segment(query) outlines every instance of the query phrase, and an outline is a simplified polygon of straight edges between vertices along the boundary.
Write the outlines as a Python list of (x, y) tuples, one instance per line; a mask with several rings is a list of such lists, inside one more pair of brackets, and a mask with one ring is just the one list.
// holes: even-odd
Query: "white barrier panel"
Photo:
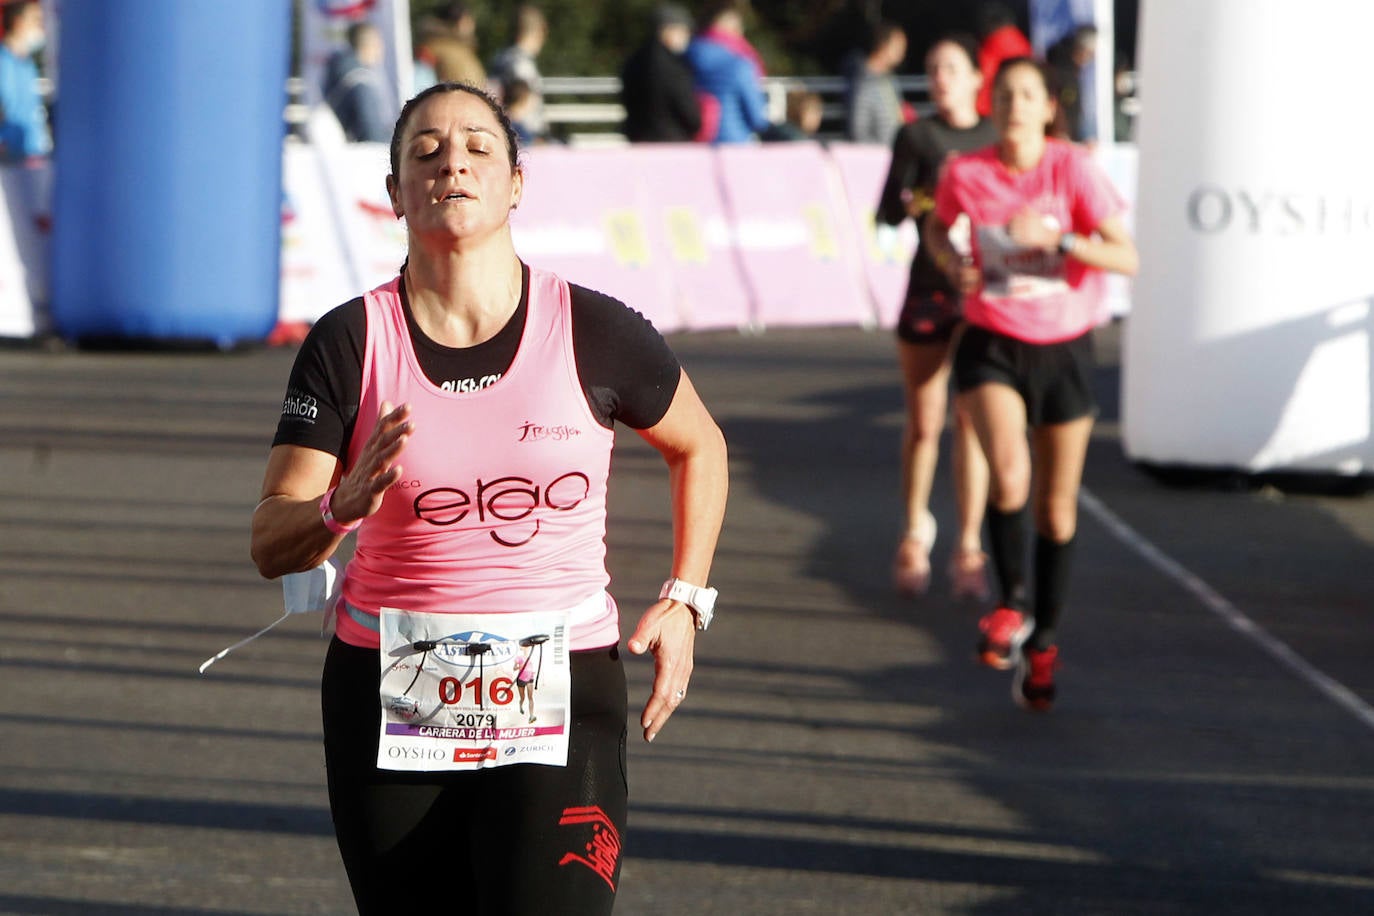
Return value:
[[(1094, 148), (1094, 156), (1114, 185), (1128, 202), (1128, 207), (1123, 217), (1128, 229), (1134, 237), (1136, 230), (1136, 195), (1139, 159), (1137, 146), (1130, 144), (1101, 144)], [(1132, 280), (1119, 274), (1108, 274), (1106, 278), (1106, 293), (1103, 305), (1103, 318), (1122, 317), (1129, 313), (1132, 296)]]
[(345, 249), (343, 222), (333, 203), (341, 198), (332, 197), (325, 161), (319, 148), (293, 142), (285, 147), (283, 163), (283, 186), (280, 321), (313, 323), (327, 310), (356, 296), (366, 289), (358, 278)]
[[(1369, 169), (1368, 120), (1351, 112), (1347, 98), (1330, 87), (1365, 85), (1366, 36), (1374, 33), (1374, 4), (1361, 0), (1318, 0), (1297, 5), (1284, 0), (1152, 0), (1142, 8), (1142, 100), (1138, 223), (1142, 268), (1124, 341), (1123, 429), (1126, 452), (1135, 460), (1164, 465), (1357, 474), (1374, 470), (1370, 345), (1374, 324), (1374, 182)], [(1180, 54), (1177, 49), (1206, 47), (1206, 54)], [(1301, 124), (1279, 113), (1301, 111)]]
[(9, 214), (13, 213), (10, 188), (13, 169), (0, 169), (0, 213), (6, 216), (0, 220), (0, 337), (13, 337), (26, 338), (34, 335), (35, 328), (33, 304), (26, 286), (26, 264), (20, 257), (18, 241), (13, 230), (14, 225), (23, 221), (22, 215), (17, 220)]
[(47, 260), (50, 213), (49, 189), (51, 173), (49, 164), (45, 163), (38, 167), (0, 167), (0, 337), (29, 338), (47, 329), (44, 309), (48, 300)]
[(395, 216), (385, 185), (385, 177), (389, 172), (388, 149), (385, 144), (357, 143), (323, 149), (320, 154), (327, 198), (342, 233), (344, 253), (352, 269), (356, 295), (389, 281), (396, 276), (405, 257), (407, 242), (405, 223)]

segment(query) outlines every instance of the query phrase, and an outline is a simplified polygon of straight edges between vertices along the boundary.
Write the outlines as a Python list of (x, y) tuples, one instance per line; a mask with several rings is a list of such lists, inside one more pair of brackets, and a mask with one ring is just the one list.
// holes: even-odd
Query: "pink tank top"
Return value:
[(425, 377), (414, 352), (398, 290), (399, 278), (366, 294), (367, 330), (358, 418), (348, 452), (348, 465), (353, 465), (372, 430), (382, 401), (411, 404), (413, 432), (401, 456), (402, 476), (387, 492), (380, 510), (358, 529), (356, 551), (346, 570), (337, 633), (344, 642), (371, 648), (380, 644), (375, 617), (382, 606), (437, 613), (492, 613), (573, 609), (570, 648), (591, 650), (619, 640), (618, 609), (606, 590), (605, 544), (606, 488), (614, 432), (599, 424), (586, 401), (573, 356), (568, 285), (552, 274), (530, 268), (527, 320), (518, 350), (506, 374), (478, 392), (446, 392)]

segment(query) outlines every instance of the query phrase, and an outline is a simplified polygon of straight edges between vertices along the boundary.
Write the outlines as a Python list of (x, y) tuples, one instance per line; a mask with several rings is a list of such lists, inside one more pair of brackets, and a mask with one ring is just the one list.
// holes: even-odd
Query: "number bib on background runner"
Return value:
[(1005, 226), (978, 226), (978, 236), (984, 297), (1003, 299), (1007, 298), (1034, 299), (1060, 295), (1068, 292), (1065, 256), (1057, 252), (1020, 246), (1012, 240)]
[(566, 645), (569, 613), (467, 614), (425, 613), (383, 608), (380, 615), (382, 720), (377, 765), (379, 769), (416, 771), (471, 770), (523, 762), (566, 766), (570, 717), (570, 660)]

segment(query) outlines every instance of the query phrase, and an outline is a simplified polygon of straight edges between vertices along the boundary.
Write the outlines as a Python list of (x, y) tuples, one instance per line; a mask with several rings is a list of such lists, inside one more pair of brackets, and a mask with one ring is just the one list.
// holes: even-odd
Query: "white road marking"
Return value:
[(1248, 637), (1278, 661), (1369, 727), (1374, 730), (1374, 709), (1349, 689), (1309, 663), (1285, 643), (1272, 635), (1198, 577), (1151, 543), (1116, 515), (1084, 487), (1080, 492), (1080, 502), (1090, 514), (1151, 565), (1195, 596), (1203, 605), (1220, 617), (1235, 630)]

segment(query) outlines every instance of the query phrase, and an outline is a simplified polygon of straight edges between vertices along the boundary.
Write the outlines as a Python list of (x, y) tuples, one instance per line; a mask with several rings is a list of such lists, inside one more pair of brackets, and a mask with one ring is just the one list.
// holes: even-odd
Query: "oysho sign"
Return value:
[(1367, 36), (1374, 33), (1374, 4), (1366, 0), (1207, 0), (1154, 0), (1141, 6), (1142, 87), (1136, 227), (1141, 261), (1123, 348), (1122, 429), (1127, 454), (1141, 463), (1262, 471), (1374, 474), (1374, 375), (1370, 353), (1374, 330), (1374, 194), (1368, 174), (1368, 121), (1354, 113), (1340, 87), (1366, 84)]
[(1374, 233), (1374, 191), (1361, 195), (1349, 193), (1291, 192), (1210, 185), (1200, 185), (1187, 198), (1187, 220), (1192, 229), (1207, 236), (1233, 231), (1247, 232), (1257, 235), (1339, 234)]

